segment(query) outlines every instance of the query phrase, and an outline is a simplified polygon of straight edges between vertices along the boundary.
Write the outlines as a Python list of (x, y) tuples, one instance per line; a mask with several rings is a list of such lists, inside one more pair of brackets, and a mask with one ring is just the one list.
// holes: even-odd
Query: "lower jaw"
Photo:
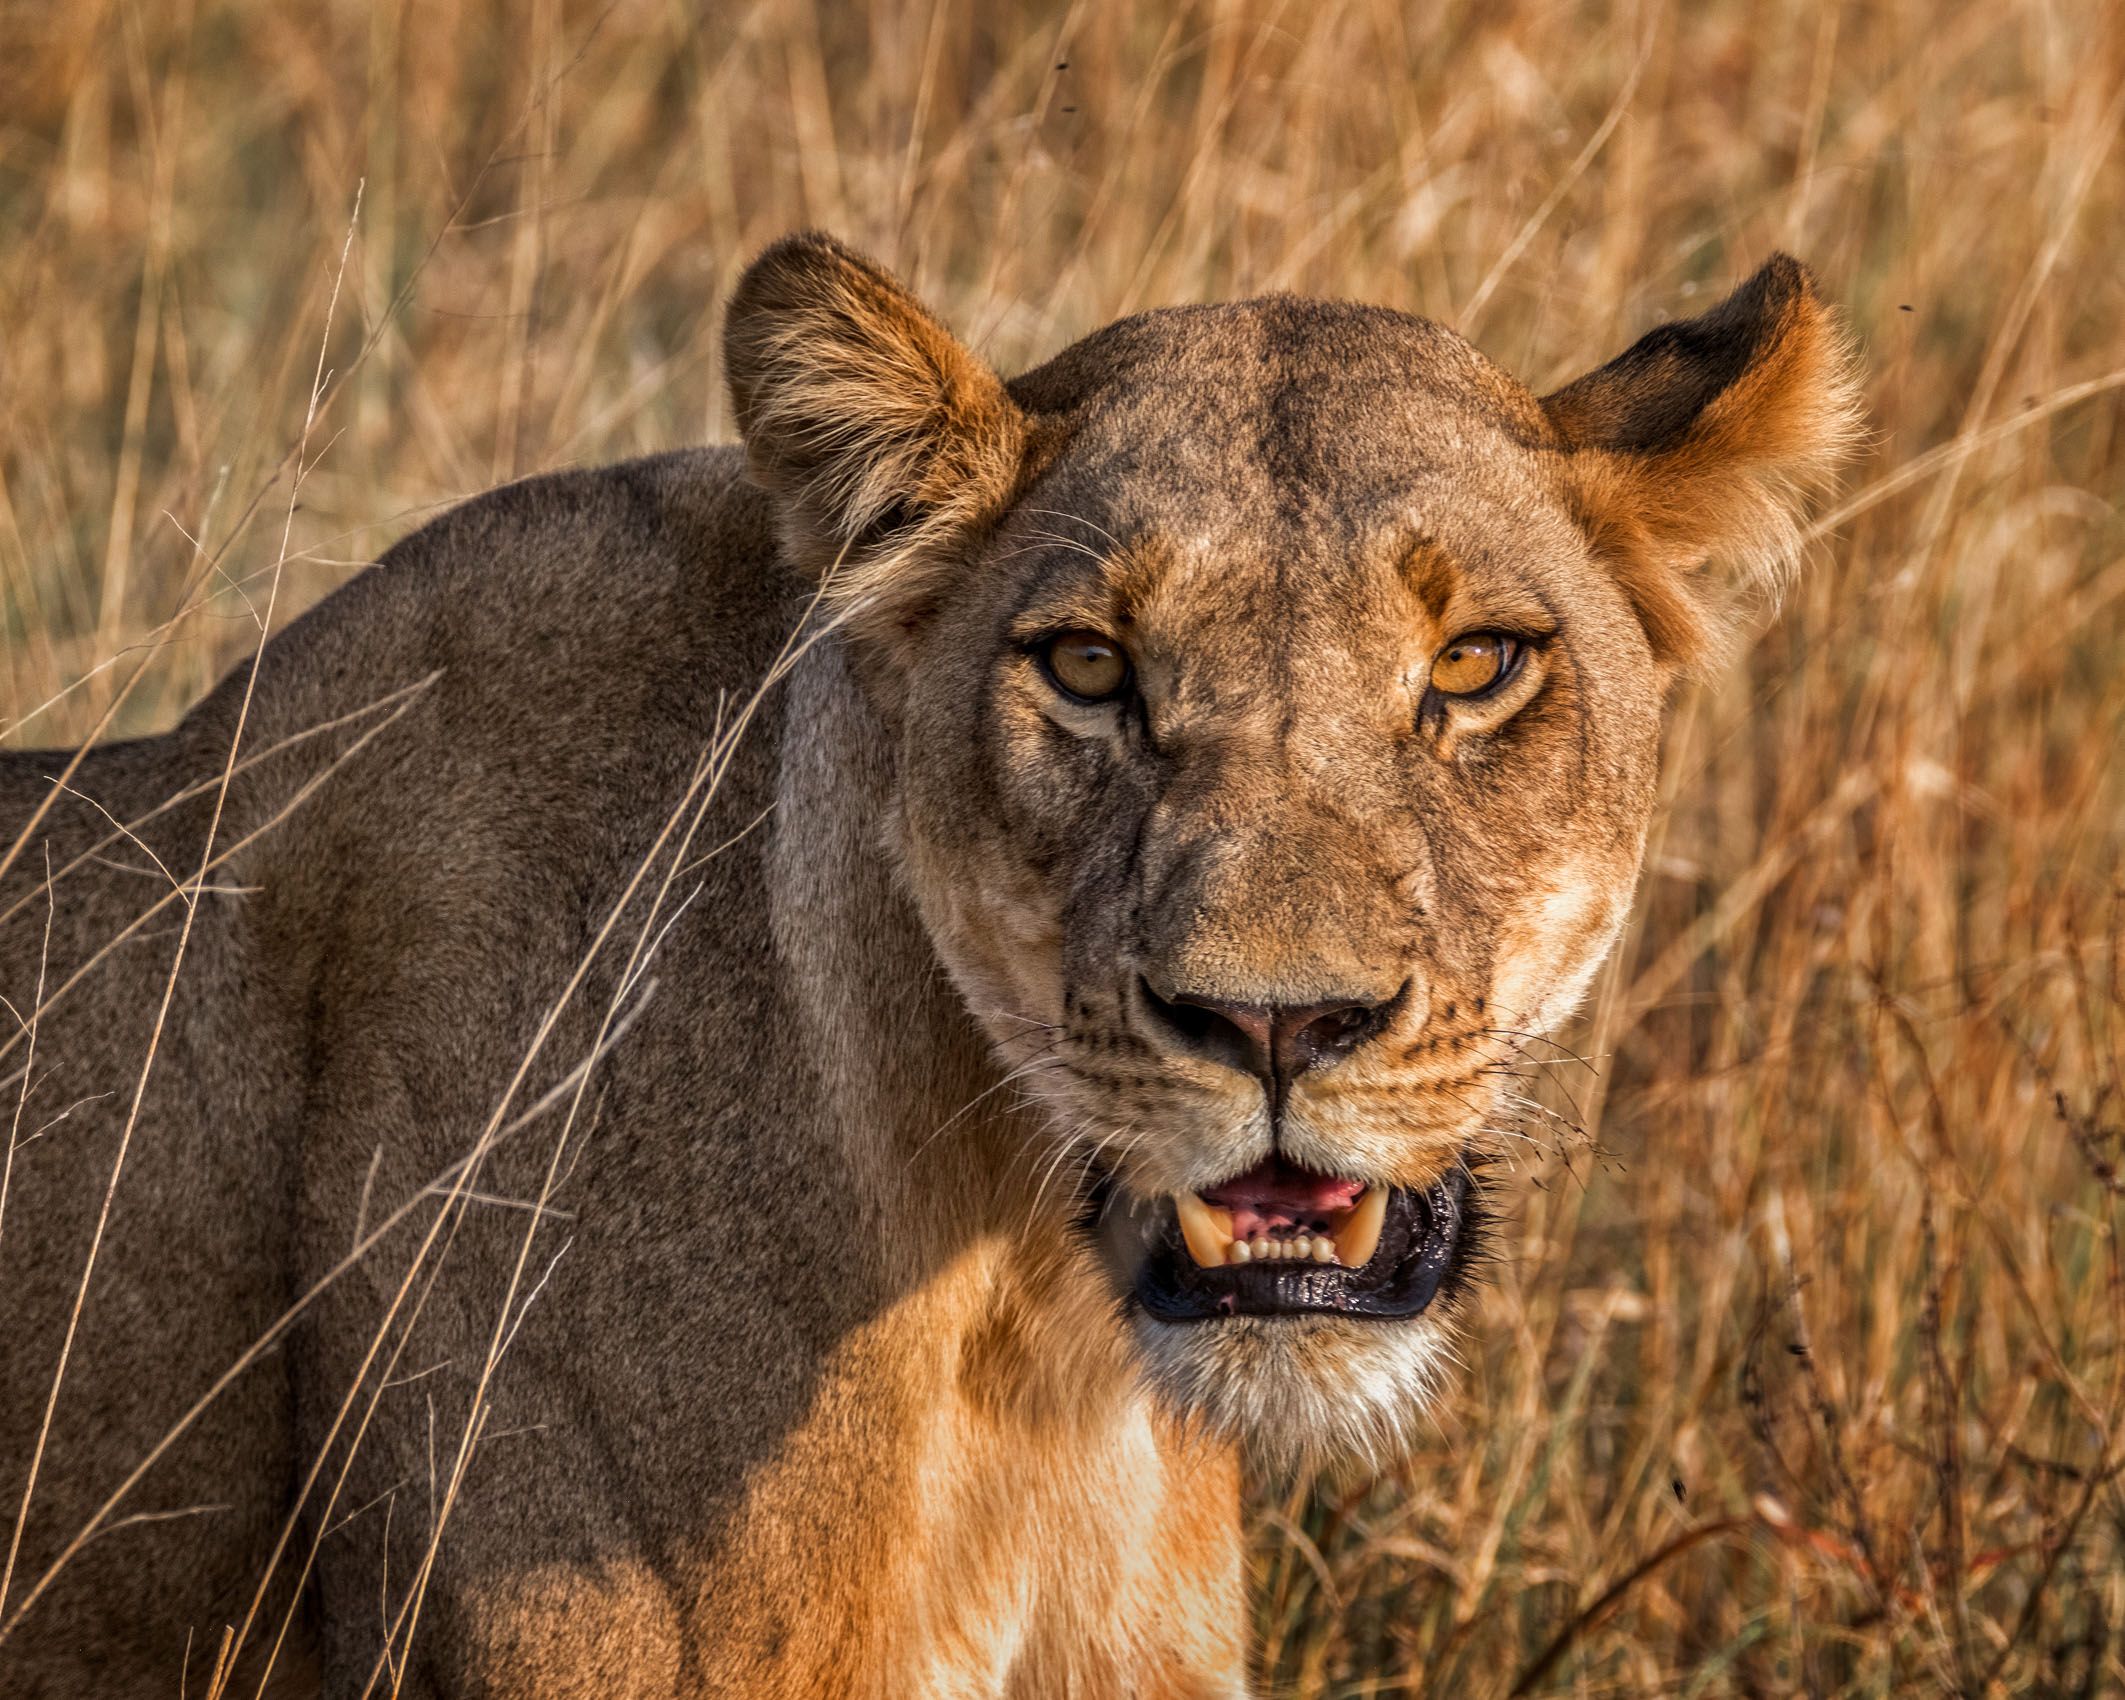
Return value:
[(1131, 1315), (1143, 1384), (1189, 1426), (1239, 1447), (1270, 1480), (1285, 1471), (1335, 1471), (1351, 1465), (1373, 1475), (1409, 1454), (1426, 1433), (1426, 1417), (1458, 1376), (1454, 1345), (1461, 1307), (1446, 1287), (1427, 1312), (1392, 1325), (1331, 1315), (1238, 1317), (1219, 1325), (1161, 1320), (1138, 1308)]
[[(1150, 1319), (1164, 1323), (1209, 1324), (1244, 1317), (1299, 1319), (1313, 1317), (1388, 1322), (1412, 1319), (1462, 1284), (1480, 1226), (1480, 1201), (1467, 1165), (1458, 1165), (1429, 1189), (1396, 1192), (1376, 1251), (1362, 1268), (1299, 1262), (1264, 1262), (1203, 1268), (1188, 1255), (1167, 1200), (1133, 1208), (1119, 1201), (1119, 1188), (1103, 1181), (1094, 1215), (1111, 1259), (1118, 1253), (1129, 1305)], [(1118, 1210), (1131, 1215), (1130, 1228), (1116, 1234), (1112, 1218)], [(1148, 1222), (1132, 1220), (1147, 1210), (1153, 1213)]]

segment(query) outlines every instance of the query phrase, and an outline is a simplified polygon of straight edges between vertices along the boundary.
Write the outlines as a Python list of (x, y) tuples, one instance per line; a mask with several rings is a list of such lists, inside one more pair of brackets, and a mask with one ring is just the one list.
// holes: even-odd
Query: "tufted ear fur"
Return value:
[(931, 603), (956, 544), (1003, 509), (1016, 486), (1026, 450), (1027, 423), (995, 374), (955, 339), (895, 278), (829, 236), (805, 232), (776, 242), (746, 270), (729, 305), (725, 331), (726, 367), (752, 478), (778, 499), (784, 548), (805, 571), (826, 577), (828, 602), (861, 623), (912, 626)]
[(1607, 364), (1543, 399), (1542, 406), (1567, 449), (1565, 464), (1583, 523), (1631, 597), (1662, 660), (1680, 667), (1699, 662), (1715, 647), (1716, 615), (1698, 568), (1716, 557), (1756, 588), (1776, 592), (1799, 549), (1798, 515), (1809, 490), (1825, 481), (1860, 433), (1856, 356), (1806, 267), (1779, 253), (1721, 303), (1700, 317), (1659, 327)]

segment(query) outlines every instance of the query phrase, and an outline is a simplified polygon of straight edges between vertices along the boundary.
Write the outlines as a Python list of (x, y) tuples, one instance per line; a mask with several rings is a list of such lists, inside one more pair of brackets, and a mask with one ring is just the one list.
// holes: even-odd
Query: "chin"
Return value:
[(1315, 1174), (1274, 1159), (1222, 1186), (1184, 1200), (1145, 1199), (1103, 1178), (1086, 1219), (1132, 1327), (1149, 1383), (1178, 1413), (1240, 1443), (1263, 1464), (1281, 1468), (1382, 1467), (1405, 1455), (1456, 1364), (1454, 1339), (1482, 1238), (1482, 1205), (1471, 1159), (1425, 1188), (1374, 1187)]
[(1410, 1452), (1418, 1429), (1456, 1364), (1451, 1301), (1440, 1314), (1389, 1324), (1328, 1317), (1241, 1317), (1207, 1327), (1161, 1322), (1140, 1314), (1134, 1324), (1149, 1383), (1176, 1411), (1241, 1444), (1255, 1460), (1272, 1469), (1301, 1471), (1353, 1466), (1378, 1471)]

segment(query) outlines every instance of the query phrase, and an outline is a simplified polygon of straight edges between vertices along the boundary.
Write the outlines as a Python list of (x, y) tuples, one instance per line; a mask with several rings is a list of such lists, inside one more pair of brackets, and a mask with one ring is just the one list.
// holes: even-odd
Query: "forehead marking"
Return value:
[(1409, 548), (1402, 567), (1403, 576), (1428, 614), (1436, 621), (1443, 621), (1460, 582), (1459, 568), (1451, 555), (1428, 536), (1420, 535)]

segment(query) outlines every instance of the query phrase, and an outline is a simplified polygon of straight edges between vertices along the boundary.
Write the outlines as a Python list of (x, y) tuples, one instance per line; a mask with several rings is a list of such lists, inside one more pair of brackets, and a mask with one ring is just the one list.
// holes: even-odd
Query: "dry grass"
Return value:
[(1867, 347), (1875, 438), (1781, 623), (1680, 711), (1640, 919), (1575, 1045), (1596, 1067), (1559, 1057), (1505, 1195), (1495, 1279), (1434, 1443), (1391, 1480), (1266, 1500), (1257, 1525), (1266, 1690), (1278, 1694), (2110, 1692), (2125, 1684), (2125, 1179), (2125, 524), (2125, 270), (2125, 18), (2101, 0), (1651, 5), (1019, 7), (946, 0), (868, 15), (807, 0), (760, 0), (701, 20), (677, 4), (176, 4), (0, 10), (0, 529), (8, 728), (19, 743), (161, 726), (257, 639), (247, 578), (272, 572), (321, 320), (359, 183), (363, 200), (280, 608), (310, 601), (436, 508), (510, 474), (728, 434), (714, 351), (719, 299), (751, 250), (794, 224), (823, 223), (894, 262), (1005, 367), (1135, 306), (1281, 288), (1367, 297), (1433, 314), (1543, 384), (1718, 290), (1779, 244), (1814, 262)]

